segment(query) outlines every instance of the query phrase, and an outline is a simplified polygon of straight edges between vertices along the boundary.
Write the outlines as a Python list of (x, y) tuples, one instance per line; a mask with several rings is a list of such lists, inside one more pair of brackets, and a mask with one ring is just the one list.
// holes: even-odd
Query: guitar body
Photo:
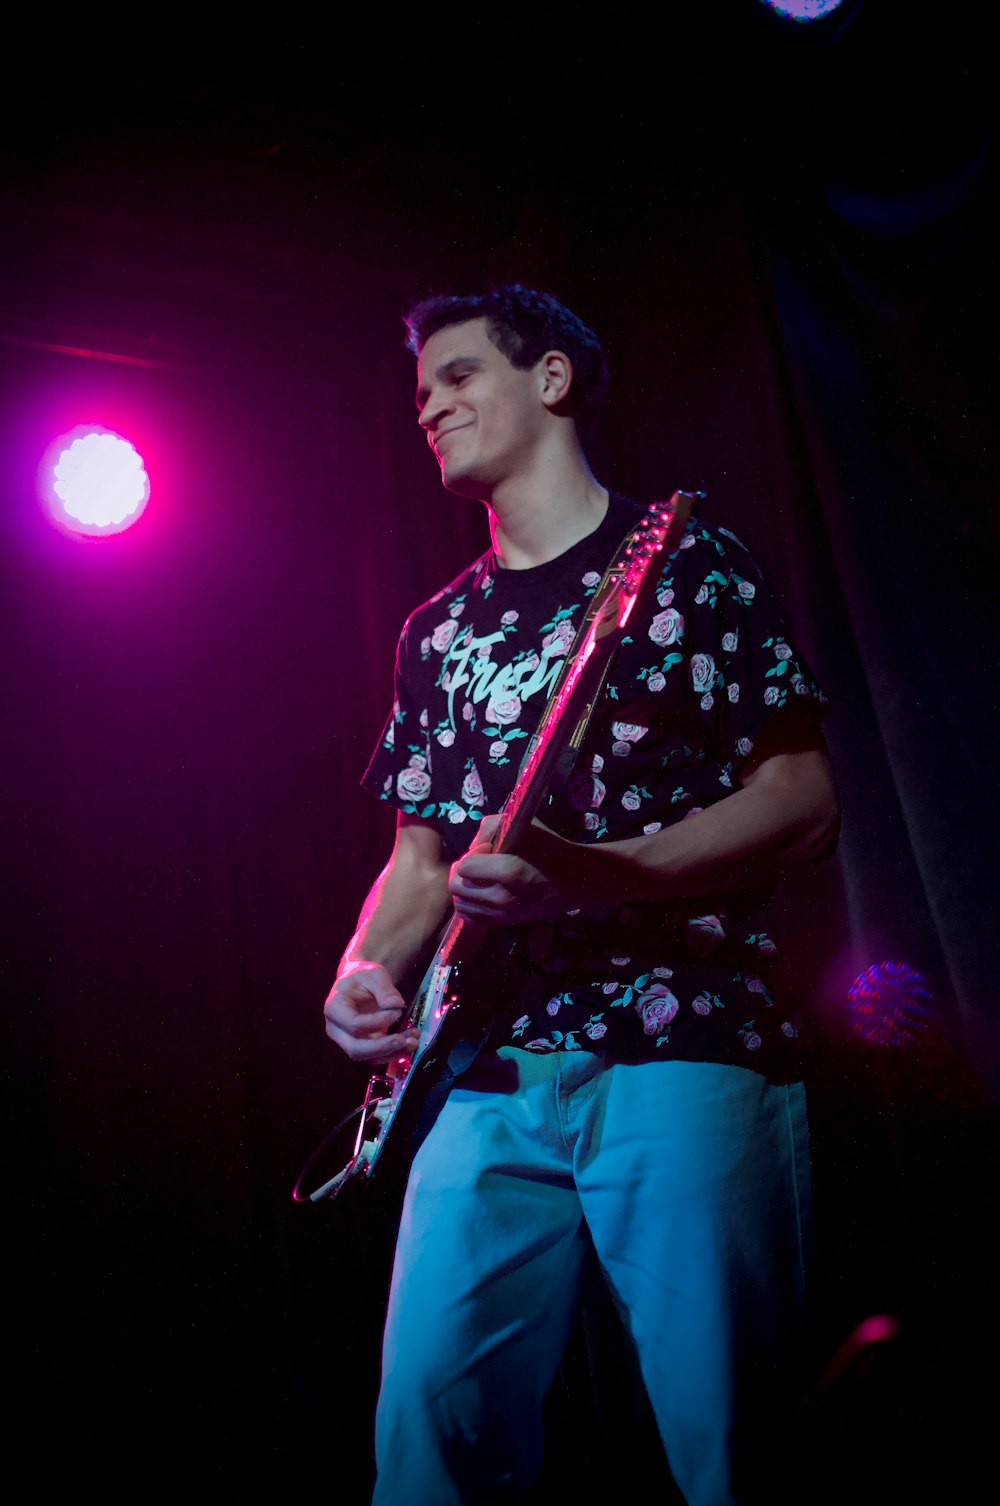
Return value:
[[(469, 971), (495, 980), (504, 963), (493, 927), (451, 916), (415, 996), (396, 1029), (419, 1031), (418, 1045), (412, 1057), (399, 1058), (371, 1078), (359, 1115), (360, 1122), (351, 1159), (333, 1178), (297, 1200), (315, 1201), (335, 1196), (350, 1180), (370, 1178), (387, 1163), (406, 1163), (450, 1088), (454, 1075), (471, 1062), (490, 1025), (491, 1009), (480, 988), (465, 986)], [(568, 778), (631, 613), (655, 584), (654, 560), (676, 548), (692, 511), (693, 494), (677, 491), (668, 503), (651, 505), (609, 565), (581, 624), (503, 808), (492, 851), (514, 853), (552, 787)]]
[(361, 1129), (348, 1175), (386, 1176), (406, 1168), (456, 1077), (476, 1057), (493, 1015), (479, 990), (464, 987), (463, 964), (440, 962), (436, 953), (407, 1015), (414, 1014), (414, 1025), (422, 1015), (425, 1021), (414, 1057), (391, 1063), (383, 1076), (376, 1074), (368, 1084)]

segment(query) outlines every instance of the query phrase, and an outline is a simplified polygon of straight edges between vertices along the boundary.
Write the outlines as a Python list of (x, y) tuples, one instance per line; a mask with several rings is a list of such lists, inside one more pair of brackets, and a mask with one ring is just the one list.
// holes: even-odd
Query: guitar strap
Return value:
[(478, 1058), (487, 1043), (493, 1024), (492, 1019), (483, 1028), (478, 1039), (457, 1041), (450, 1052), (445, 1066), (427, 1092), (411, 1136), (411, 1160), (431, 1129), (452, 1089)]

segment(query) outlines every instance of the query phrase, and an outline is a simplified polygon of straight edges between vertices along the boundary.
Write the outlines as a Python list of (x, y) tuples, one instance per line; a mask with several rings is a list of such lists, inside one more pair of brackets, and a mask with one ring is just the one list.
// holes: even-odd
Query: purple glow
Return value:
[(873, 1044), (897, 1047), (911, 1045), (928, 1025), (931, 1012), (932, 996), (922, 975), (904, 963), (885, 961), (869, 967), (855, 978), (848, 991), (848, 1003), (852, 1027), (857, 1035)]
[(56, 442), (43, 461), (42, 478), (43, 496), (54, 521), (70, 531), (92, 537), (103, 537), (121, 532), (137, 521), (148, 501), (150, 486), (143, 462), (133, 445), (121, 436), (100, 426), (80, 427)]
[(833, 12), (841, 4), (841, 0), (763, 0), (766, 6), (779, 15), (795, 21), (809, 21), (819, 19)]
[(870, 1358), (877, 1346), (889, 1343), (899, 1338), (901, 1334), (900, 1321), (892, 1315), (879, 1313), (863, 1319), (839, 1345), (824, 1368), (817, 1386), (817, 1394), (829, 1390), (834, 1384), (843, 1380), (859, 1364)]

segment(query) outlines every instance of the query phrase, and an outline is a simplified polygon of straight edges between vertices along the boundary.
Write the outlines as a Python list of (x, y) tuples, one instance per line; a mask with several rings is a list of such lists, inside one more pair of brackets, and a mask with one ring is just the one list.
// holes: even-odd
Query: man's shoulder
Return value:
[(491, 578), (492, 552), (488, 550), (471, 562), (452, 579), (422, 602), (412, 609), (405, 620), (403, 633), (411, 636), (419, 630), (426, 632), (429, 624), (433, 628), (444, 613), (445, 618), (461, 614), (454, 609), (463, 607), (471, 594), (477, 592), (483, 594), (489, 591)]
[(760, 569), (752, 549), (735, 533), (726, 526), (706, 520), (696, 514), (691, 514), (674, 558), (684, 564), (684, 574), (691, 579), (700, 566), (739, 579), (746, 572), (756, 575)]
[[(726, 526), (707, 520), (698, 511), (692, 511), (677, 547), (679, 554), (693, 549), (695, 555), (726, 557), (734, 563), (739, 560), (753, 560), (753, 552), (741, 538)], [(612, 493), (612, 505), (617, 507), (617, 517), (626, 530), (638, 525), (647, 509), (644, 504), (622, 494)]]
[(681, 547), (690, 548), (698, 546), (712, 550), (718, 554), (749, 555), (751, 551), (743, 540), (727, 527), (707, 520), (694, 512), (689, 520)]

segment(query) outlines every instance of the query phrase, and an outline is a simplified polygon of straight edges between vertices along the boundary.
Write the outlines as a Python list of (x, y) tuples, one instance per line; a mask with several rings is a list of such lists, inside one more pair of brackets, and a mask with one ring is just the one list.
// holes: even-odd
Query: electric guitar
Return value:
[[(656, 557), (676, 549), (691, 513), (695, 495), (678, 490), (668, 503), (653, 503), (621, 545), (593, 595), (503, 807), (491, 851), (516, 853), (528, 827), (554, 787), (560, 788), (569, 776), (633, 609), (656, 584)], [(491, 925), (464, 921), (453, 913), (410, 1005), (394, 1028), (420, 1032), (413, 1058), (404, 1055), (370, 1078), (363, 1104), (347, 1118), (360, 1118), (352, 1156), (341, 1171), (310, 1193), (300, 1191), (307, 1173), (327, 1141), (311, 1156), (292, 1194), (296, 1201), (316, 1201), (333, 1197), (355, 1178), (370, 1179), (385, 1159), (387, 1142), (397, 1151), (407, 1151), (426, 1120), (429, 1102), (450, 1085), (456, 1059), (470, 1061), (490, 1023), (462, 993), (461, 975), (489, 944)]]

